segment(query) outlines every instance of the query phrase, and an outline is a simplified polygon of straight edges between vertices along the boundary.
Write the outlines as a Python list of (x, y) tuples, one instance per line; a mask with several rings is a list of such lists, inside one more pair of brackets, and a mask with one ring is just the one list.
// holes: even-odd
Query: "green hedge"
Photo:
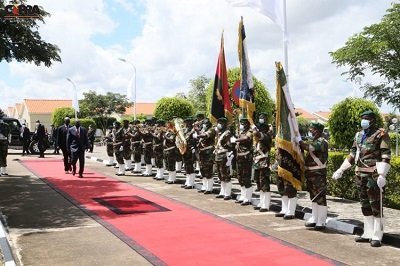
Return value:
[[(329, 155), (327, 168), (327, 172), (328, 194), (334, 196), (357, 201), (359, 200), (358, 193), (355, 182), (355, 178), (354, 166), (343, 174), (342, 178), (337, 181), (331, 178), (334, 172), (339, 168), (343, 161), (347, 156), (349, 152), (329, 152)], [(386, 207), (400, 209), (400, 157), (393, 157), (391, 160), (391, 168), (386, 179), (386, 186), (383, 204)], [(275, 150), (271, 150), (271, 162), (274, 163), (275, 154)], [(275, 180), (275, 176), (273, 173), (273, 183)], [(306, 189), (304, 185), (303, 183), (303, 189)]]

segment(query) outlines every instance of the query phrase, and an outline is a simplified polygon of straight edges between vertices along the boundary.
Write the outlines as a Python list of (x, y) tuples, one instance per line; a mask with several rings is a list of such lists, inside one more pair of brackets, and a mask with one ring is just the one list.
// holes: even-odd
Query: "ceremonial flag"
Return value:
[(239, 106), (240, 90), (240, 82), (241, 84), (240, 80), (237, 80), (234, 84), (231, 91), (232, 98), (236, 105)]
[(239, 7), (248, 7), (256, 9), (257, 11), (271, 19), (274, 23), (281, 27), (282, 30), (284, 30), (284, 22), (283, 7), (282, 5), (284, 0), (227, 0), (232, 6)]
[(291, 183), (297, 190), (301, 190), (301, 186), (304, 179), (304, 158), (299, 145), (295, 140), (295, 136), (299, 136), (298, 124), (296, 118), (294, 108), (287, 86), (285, 73), (280, 62), (276, 62), (276, 80), (277, 84), (276, 95), (276, 136), (275, 140), (276, 144), (276, 157), (278, 164), (278, 176)]
[(211, 118), (212, 122), (216, 122), (217, 119), (224, 116), (230, 121), (232, 120), (232, 110), (231, 103), (229, 95), (229, 88), (227, 72), (225, 59), (224, 48), (224, 42), (223, 35), (222, 33), (220, 51), (218, 59), (215, 77), (214, 84), (212, 100), (211, 111)]
[(242, 115), (247, 117), (251, 124), (254, 124), (254, 113), (255, 109), (254, 96), (254, 86), (249, 61), (246, 42), (246, 38), (245, 31), (243, 23), (243, 17), (239, 24), (239, 37), (238, 50), (240, 66), (240, 78), (241, 82), (240, 87), (240, 93), (239, 106), (241, 107)]

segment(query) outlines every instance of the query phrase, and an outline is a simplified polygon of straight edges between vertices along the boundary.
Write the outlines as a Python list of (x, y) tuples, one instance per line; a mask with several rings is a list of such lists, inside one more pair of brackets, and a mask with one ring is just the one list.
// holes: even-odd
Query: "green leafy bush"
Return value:
[(157, 102), (154, 114), (158, 119), (162, 119), (166, 121), (170, 120), (174, 117), (185, 118), (193, 115), (194, 111), (193, 105), (188, 101), (182, 98), (176, 97), (171, 98), (165, 97), (163, 98), (162, 98)]

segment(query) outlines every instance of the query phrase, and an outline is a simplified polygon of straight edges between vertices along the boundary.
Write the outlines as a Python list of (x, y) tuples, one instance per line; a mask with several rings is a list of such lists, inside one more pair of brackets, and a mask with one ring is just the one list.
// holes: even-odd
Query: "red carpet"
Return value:
[(340, 263), (315, 254), (261, 233), (257, 232), (181, 203), (146, 190), (101, 174), (88, 170), (84, 174), (85, 178), (80, 179), (71, 175), (64, 174), (62, 161), (27, 160), (20, 162), (56, 190), (76, 204), (108, 229), (119, 237), (153, 264), (158, 265), (291, 265), (332, 265)]

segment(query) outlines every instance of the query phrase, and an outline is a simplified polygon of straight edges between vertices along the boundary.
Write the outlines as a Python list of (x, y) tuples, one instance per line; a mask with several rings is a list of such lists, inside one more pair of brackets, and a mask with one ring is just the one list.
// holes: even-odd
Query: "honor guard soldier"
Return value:
[(201, 172), (204, 189), (199, 190), (199, 192), (204, 192), (204, 194), (212, 194), (213, 188), (213, 162), (214, 160), (213, 155), (214, 151), (215, 131), (212, 127), (211, 121), (208, 119), (204, 119), (202, 125), (202, 130), (200, 134), (196, 134), (195, 138), (199, 139), (198, 144), (199, 153), (200, 171)]
[(134, 120), (133, 122), (132, 133), (131, 142), (131, 146), (133, 154), (133, 158), (135, 165), (134, 169), (133, 169), (132, 173), (136, 174), (140, 174), (141, 172), (141, 167), (142, 143), (142, 135), (140, 129), (140, 121), (138, 120)]
[(390, 138), (385, 130), (377, 127), (376, 118), (376, 114), (369, 110), (361, 113), (361, 126), (362, 130), (356, 133), (351, 151), (349, 155), (344, 161), (338, 170), (333, 174), (332, 178), (336, 180), (342, 177), (343, 172), (355, 164), (356, 183), (358, 188), (361, 205), (361, 210), (364, 216), (364, 234), (354, 240), (357, 242), (370, 242), (371, 247), (380, 247), (383, 234), (383, 215), (382, 210), (383, 190), (386, 183), (386, 176), (390, 168), (391, 151), (390, 146)]
[(222, 198), (225, 200), (231, 200), (231, 192), (232, 186), (230, 173), (229, 168), (232, 162), (233, 157), (232, 144), (230, 140), (232, 136), (231, 132), (227, 126), (228, 122), (225, 116), (217, 119), (217, 125), (215, 130), (217, 133), (217, 140), (215, 148), (215, 159), (216, 167), (221, 186), (219, 194), (215, 198)]
[(176, 180), (176, 157), (178, 153), (178, 150), (175, 143), (176, 139), (176, 135), (174, 127), (174, 126), (171, 120), (167, 124), (167, 128), (168, 128), (164, 136), (164, 155), (166, 167), (168, 171), (168, 180), (165, 182), (168, 184), (174, 184)]
[(128, 171), (132, 170), (132, 162), (131, 158), (132, 156), (131, 141), (132, 133), (130, 126), (129, 128), (129, 121), (127, 120), (123, 120), (123, 126), (124, 140), (122, 146), (123, 144), (123, 155), (125, 163), (125, 170)]
[(106, 150), (109, 160), (106, 166), (113, 166), (117, 163), (114, 162), (114, 157), (113, 140), (113, 127), (109, 127), (103, 141), (105, 142), (106, 146)]
[(113, 136), (114, 136), (113, 140), (113, 144), (114, 152), (118, 165), (118, 171), (115, 175), (121, 176), (125, 175), (124, 154), (124, 148), (123, 144), (125, 140), (125, 134), (120, 122), (116, 121), (114, 124)]
[(185, 164), (186, 179), (185, 183), (182, 187), (186, 189), (194, 189), (195, 177), (194, 161), (195, 157), (195, 148), (196, 142), (194, 138), (193, 137), (194, 130), (193, 129), (193, 118), (191, 117), (187, 117), (184, 121), (185, 125), (184, 134), (186, 142), (186, 150), (183, 156), (184, 166)]
[(271, 198), (270, 185), (271, 182), (270, 179), (271, 172), (270, 167), (270, 153), (272, 142), (271, 136), (268, 132), (270, 128), (266, 122), (266, 114), (260, 114), (257, 127), (253, 127), (253, 134), (255, 142), (254, 155), (253, 159), (254, 175), (257, 185), (260, 191), (260, 201), (258, 205), (254, 209), (264, 212), (269, 211)]
[(250, 128), (250, 123), (247, 118), (241, 118), (239, 122), (240, 124), (239, 131), (239, 135), (237, 139), (233, 137), (231, 141), (236, 143), (236, 152), (237, 176), (239, 183), (241, 187), (241, 193), (239, 198), (234, 202), (239, 203), (243, 206), (250, 205), (253, 190), (251, 180), (252, 160), (253, 162), (252, 156), (253, 134)]
[(320, 123), (314, 122), (310, 124), (311, 141), (303, 141), (301, 137), (297, 137), (296, 141), (300, 144), (301, 149), (307, 151), (307, 154), (305, 158), (305, 175), (308, 192), (309, 191), (312, 202), (312, 214), (310, 219), (305, 224), (306, 227), (313, 227), (317, 230), (322, 230), (326, 228), (327, 208), (326, 194), (327, 188), (327, 183), (326, 178), (327, 172), (328, 148), (328, 143), (323, 136), (323, 132), (324, 126)]
[[(200, 112), (199, 111), (196, 115), (196, 120), (193, 124), (193, 128), (196, 133), (199, 134), (199, 133), (202, 129), (202, 125), (205, 118), (205, 117), (204, 113)], [(198, 177), (201, 177), (200, 168), (199, 151), (197, 147), (197, 143), (198, 141), (196, 138), (195, 160), (195, 171), (198, 172)], [(202, 189), (204, 192), (204, 187)]]
[(164, 120), (157, 120), (153, 134), (152, 132), (153, 138), (153, 153), (155, 160), (155, 166), (157, 169), (157, 173), (154, 179), (161, 180), (165, 179), (164, 178), (164, 166), (163, 159), (164, 161), (163, 148), (164, 134), (163, 127), (165, 127), (165, 123)]
[(1, 117), (0, 119), (0, 175), (4, 175), (2, 176), (8, 175), (6, 169), (7, 165), (8, 147), (9, 143), (9, 139), (11, 131), (8, 125), (9, 124), (4, 123), (3, 119)]
[(143, 176), (152, 176), (152, 164), (151, 159), (153, 155), (153, 139), (152, 130), (150, 127), (152, 120), (148, 119), (146, 119), (143, 126), (142, 135), (143, 145), (142, 143), (143, 148), (144, 160), (146, 165), (146, 169), (144, 173), (143, 172)]

